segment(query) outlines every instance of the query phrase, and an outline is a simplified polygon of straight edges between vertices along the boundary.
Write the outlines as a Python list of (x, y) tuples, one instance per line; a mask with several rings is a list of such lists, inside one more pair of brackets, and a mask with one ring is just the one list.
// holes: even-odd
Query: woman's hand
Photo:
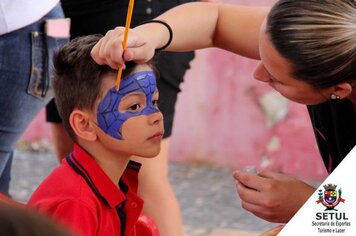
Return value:
[(244, 209), (265, 220), (272, 222), (284, 223), (288, 222), (306, 201), (316, 189), (301, 181), (284, 174), (269, 172), (262, 172), (257, 175), (247, 173), (240, 171), (234, 171), (233, 176), (237, 181), (237, 191), (241, 199), (242, 205)]
[[(125, 27), (117, 27), (113, 30), (109, 30), (106, 34), (93, 48), (91, 52), (91, 56), (97, 64), (101, 65), (108, 64), (112, 69), (117, 69), (121, 67), (125, 68), (125, 61), (134, 61), (138, 63), (148, 62), (154, 55), (156, 46), (154, 44), (155, 41), (153, 39), (149, 40), (149, 33), (145, 34), (146, 31), (147, 30), (140, 30), (130, 29), (125, 50), (124, 51), (123, 44)], [(141, 36), (145, 35), (145, 37)]]

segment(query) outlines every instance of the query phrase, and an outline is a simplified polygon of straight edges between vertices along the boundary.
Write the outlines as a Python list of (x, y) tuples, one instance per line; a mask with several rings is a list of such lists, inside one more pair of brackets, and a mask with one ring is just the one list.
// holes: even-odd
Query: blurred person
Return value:
[(0, 90), (0, 109), (3, 111), (0, 117), (0, 192), (9, 196), (9, 188), (11, 177), (11, 167), (15, 145), (30, 122), (39, 112), (53, 96), (51, 92), (51, 69), (53, 52), (67, 41), (69, 35), (63, 35), (60, 37), (49, 35), (47, 30), (50, 20), (61, 19), (64, 17), (62, 9), (59, 4), (59, 0), (37, 0), (33, 1), (21, 0), (2, 0), (0, 6), (0, 79), (1, 83)]
[(44, 215), (19, 203), (15, 202), (8, 198), (0, 194), (0, 235), (13, 236), (49, 236), (47, 235), (56, 236), (73, 236), (73, 234), (63, 226), (58, 224), (58, 223)]

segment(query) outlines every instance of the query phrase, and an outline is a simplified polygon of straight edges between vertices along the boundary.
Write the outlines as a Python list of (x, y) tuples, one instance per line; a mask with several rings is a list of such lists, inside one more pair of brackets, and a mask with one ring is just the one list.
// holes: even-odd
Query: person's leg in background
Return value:
[(168, 178), (168, 159), (170, 139), (172, 132), (175, 110), (175, 106), (180, 89), (179, 87), (189, 66), (190, 61), (194, 58), (194, 52), (182, 53), (162, 52), (158, 57), (157, 68), (160, 74), (157, 83), (160, 96), (159, 101), (159, 107), (164, 117), (164, 124), (165, 132), (161, 147), (161, 152), (157, 157), (150, 159), (140, 160), (142, 167), (139, 177), (139, 193), (145, 201), (143, 213), (153, 218), (158, 225), (160, 232), (162, 236), (180, 236), (183, 234), (182, 219), (179, 203)]
[(41, 34), (44, 28), (44, 18), (63, 18), (63, 13), (59, 4), (52, 10), (46, 16), (37, 22), (22, 28), (0, 36), (0, 82), (0, 107), (2, 111), (0, 118), (0, 192), (9, 196), (9, 185), (11, 177), (11, 166), (13, 153), (16, 144), (28, 125), (34, 117), (49, 100), (47, 93), (49, 79), (47, 63), (44, 63), (55, 48), (50, 47), (46, 49), (47, 44), (45, 35)]
[(67, 134), (64, 127), (62, 123), (62, 120), (60, 116), (56, 107), (54, 99), (53, 99), (47, 104), (46, 109), (46, 121), (49, 122), (51, 128), (52, 134), (52, 141), (54, 148), (55, 155), (59, 163), (61, 162), (64, 157), (72, 151), (73, 146), (73, 142)]
[(161, 151), (159, 155), (154, 158), (141, 160), (143, 158), (138, 158), (142, 164), (139, 177), (139, 195), (145, 200), (144, 204), (143, 213), (153, 219), (157, 225), (161, 236), (183, 236), (181, 211), (180, 210), (180, 206), (173, 189), (169, 181), (168, 174), (168, 155), (170, 140), (170, 138), (164, 138), (161, 144)]
[[(0, 193), (2, 193), (7, 196), (10, 197), (9, 188), (10, 190), (11, 173), (13, 156), (13, 152), (11, 152), (7, 157), (5, 156), (2, 157), (2, 162), (5, 164), (2, 171), (1, 171), (2, 173), (0, 177)], [(6, 165), (5, 163), (6, 160)]]

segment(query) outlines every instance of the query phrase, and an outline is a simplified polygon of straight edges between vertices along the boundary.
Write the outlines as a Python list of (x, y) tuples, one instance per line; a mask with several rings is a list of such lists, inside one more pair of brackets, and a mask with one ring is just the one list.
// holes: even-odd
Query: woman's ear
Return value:
[(350, 83), (344, 82), (333, 87), (334, 89), (333, 94), (335, 94), (338, 98), (343, 99), (349, 96), (352, 92), (352, 85)]
[(93, 126), (94, 124), (92, 119), (89, 113), (86, 112), (81, 110), (73, 110), (69, 118), (69, 122), (74, 132), (79, 139), (83, 139), (87, 141), (95, 141), (97, 137), (97, 135), (94, 127)]

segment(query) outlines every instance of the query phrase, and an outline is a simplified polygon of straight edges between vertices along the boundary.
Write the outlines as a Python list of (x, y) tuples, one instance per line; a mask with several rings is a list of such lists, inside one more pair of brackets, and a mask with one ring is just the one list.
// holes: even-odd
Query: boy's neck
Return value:
[(79, 145), (89, 153), (94, 160), (108, 176), (113, 182), (113, 183), (117, 185), (127, 166), (130, 160), (131, 156), (121, 156), (108, 150), (104, 147), (98, 142), (92, 142), (78, 141)]

